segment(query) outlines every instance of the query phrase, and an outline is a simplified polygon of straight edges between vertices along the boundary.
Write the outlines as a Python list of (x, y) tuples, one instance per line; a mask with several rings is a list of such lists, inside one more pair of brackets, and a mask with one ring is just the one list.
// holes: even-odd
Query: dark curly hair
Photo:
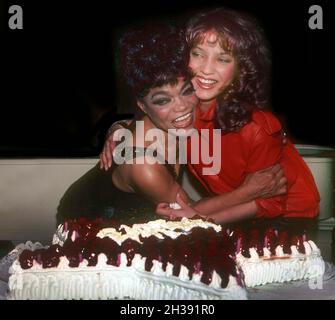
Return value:
[(270, 52), (263, 31), (254, 18), (244, 13), (238, 12), (224, 8), (219, 8), (207, 12), (203, 12), (191, 18), (186, 27), (186, 39), (190, 49), (203, 41), (206, 33), (213, 30), (218, 33), (218, 40), (222, 48), (233, 55), (237, 62), (237, 72), (235, 78), (231, 84), (218, 98), (218, 105), (215, 118), (216, 127), (221, 129), (225, 132), (238, 132), (244, 125), (250, 121), (254, 108), (264, 108), (269, 105), (270, 95), (270, 77), (271, 61)]
[(182, 30), (171, 25), (155, 23), (155, 25), (151, 24), (143, 26), (139, 29), (135, 29), (124, 34), (120, 40), (120, 45), (119, 60), (121, 72), (127, 85), (136, 99), (140, 99), (146, 96), (151, 88), (158, 87), (169, 84), (172, 85), (177, 84), (177, 78), (182, 77), (186, 79), (191, 79), (192, 75), (187, 66), (188, 58), (188, 50), (185, 39), (185, 35)]

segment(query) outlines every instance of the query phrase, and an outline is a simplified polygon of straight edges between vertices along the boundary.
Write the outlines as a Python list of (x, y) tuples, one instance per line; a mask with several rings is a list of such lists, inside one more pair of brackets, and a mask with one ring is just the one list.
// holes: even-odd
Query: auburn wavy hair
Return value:
[(182, 29), (165, 23), (159, 24), (147, 24), (140, 28), (131, 30), (124, 33), (119, 42), (119, 67), (126, 84), (134, 96), (138, 99), (144, 98), (148, 93), (151, 88), (158, 87), (169, 84), (174, 85), (178, 83), (178, 77), (182, 77), (187, 80), (192, 78), (192, 74), (187, 66), (188, 58), (188, 49), (185, 40), (185, 35)]
[(224, 8), (219, 8), (206, 12), (202, 12), (191, 18), (186, 27), (186, 40), (190, 50), (203, 41), (206, 35), (210, 31), (215, 31), (218, 35), (218, 40), (222, 48), (227, 52), (233, 55), (237, 62), (237, 72), (231, 84), (218, 98), (218, 105), (216, 110), (215, 121), (216, 127), (221, 129), (225, 132), (237, 132), (247, 123), (251, 120), (252, 111), (256, 108), (262, 109), (268, 106), (270, 102), (270, 84), (271, 56), (267, 41), (265, 37), (264, 32), (255, 19), (247, 14)]

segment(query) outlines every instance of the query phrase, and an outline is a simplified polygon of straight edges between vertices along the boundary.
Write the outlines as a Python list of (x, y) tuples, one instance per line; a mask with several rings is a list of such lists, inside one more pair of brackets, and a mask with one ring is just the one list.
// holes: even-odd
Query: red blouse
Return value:
[(189, 158), (188, 165), (189, 169), (208, 191), (215, 195), (231, 191), (239, 187), (248, 173), (255, 172), (278, 163), (282, 165), (288, 181), (288, 193), (282, 196), (278, 196), (268, 199), (257, 199), (256, 203), (258, 208), (257, 217), (266, 217), (271, 218), (281, 215), (285, 217), (301, 217), (312, 218), (318, 215), (320, 197), (312, 175), (308, 167), (291, 142), (283, 146), (282, 139), (282, 127), (278, 119), (269, 111), (254, 110), (252, 120), (237, 133), (220, 134), (221, 150), (221, 167), (218, 175), (204, 175), (202, 171), (203, 167), (213, 167), (202, 162), (200, 154), (206, 143), (211, 153), (213, 152), (213, 140), (214, 130), (213, 121), (215, 110), (215, 103), (204, 113), (197, 107), (195, 125), (197, 129), (209, 129), (209, 144), (206, 139), (200, 139), (199, 157), (201, 162), (192, 165), (190, 143), (188, 153)]

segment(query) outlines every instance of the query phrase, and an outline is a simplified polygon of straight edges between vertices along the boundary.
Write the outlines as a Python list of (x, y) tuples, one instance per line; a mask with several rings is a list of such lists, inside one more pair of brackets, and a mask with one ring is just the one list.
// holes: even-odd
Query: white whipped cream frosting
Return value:
[(241, 268), (244, 275), (244, 280), (247, 287), (253, 287), (270, 283), (279, 282), (279, 283), (297, 280), (309, 279), (322, 276), (325, 270), (325, 264), (323, 260), (319, 249), (313, 241), (304, 241), (305, 254), (299, 252), (297, 246), (291, 246), (291, 254), (289, 255), (284, 253), (282, 246), (277, 246), (275, 250), (276, 254), (272, 255), (268, 248), (263, 249), (265, 255), (261, 256), (258, 255), (256, 248), (249, 248), (250, 258), (246, 258), (240, 252), (236, 256), (236, 261), (239, 268)]
[(169, 262), (165, 272), (162, 268), (162, 263), (154, 259), (150, 272), (145, 271), (145, 258), (136, 253), (129, 267), (127, 264), (127, 256), (121, 252), (119, 267), (106, 264), (108, 258), (103, 254), (99, 254), (97, 266), (89, 267), (85, 258), (77, 268), (70, 268), (67, 257), (61, 257), (58, 267), (42, 269), (41, 265), (35, 264), (29, 269), (22, 269), (18, 260), (13, 263), (10, 270), (11, 276), (9, 280), (10, 291), (7, 299), (35, 299), (122, 299), (126, 298), (135, 299), (150, 299), (154, 300), (169, 299), (243, 299), (247, 298), (246, 290), (238, 285), (236, 280), (233, 276), (229, 276), (229, 281), (226, 288), (221, 288), (221, 277), (213, 271), (213, 279), (208, 287), (200, 281), (202, 273), (196, 274), (189, 281), (188, 268), (182, 265), (178, 278), (172, 275), (173, 265)]

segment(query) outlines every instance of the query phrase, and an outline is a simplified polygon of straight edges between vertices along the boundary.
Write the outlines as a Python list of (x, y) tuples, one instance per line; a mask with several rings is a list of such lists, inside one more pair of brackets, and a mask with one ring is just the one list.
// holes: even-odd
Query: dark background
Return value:
[[(334, 122), (331, 112), (334, 78), (334, 55), (332, 48), (334, 26), (330, 0), (302, 1), (203, 1), (207, 5), (187, 0), (143, 0), (138, 2), (120, 1), (91, 1), (82, 3), (75, 1), (13, 1), (1, 2), (0, 13), (1, 24), (0, 37), (1, 66), (0, 77), (0, 157), (20, 157), (95, 156), (99, 154), (105, 132), (111, 122), (118, 118), (118, 114), (128, 112), (127, 93), (120, 90), (117, 83), (114, 59), (115, 41), (123, 28), (140, 20), (156, 18), (161, 19), (211, 7), (224, 6), (243, 10), (255, 15), (263, 25), (271, 45), (273, 57), (273, 79), (272, 110), (279, 116), (292, 139), (297, 143), (316, 144), (335, 147)], [(312, 30), (308, 28), (309, 8), (313, 4), (322, 5), (324, 15), (324, 30)], [(14, 3), (23, 7), (23, 30), (9, 30), (8, 25), (8, 7)]]

